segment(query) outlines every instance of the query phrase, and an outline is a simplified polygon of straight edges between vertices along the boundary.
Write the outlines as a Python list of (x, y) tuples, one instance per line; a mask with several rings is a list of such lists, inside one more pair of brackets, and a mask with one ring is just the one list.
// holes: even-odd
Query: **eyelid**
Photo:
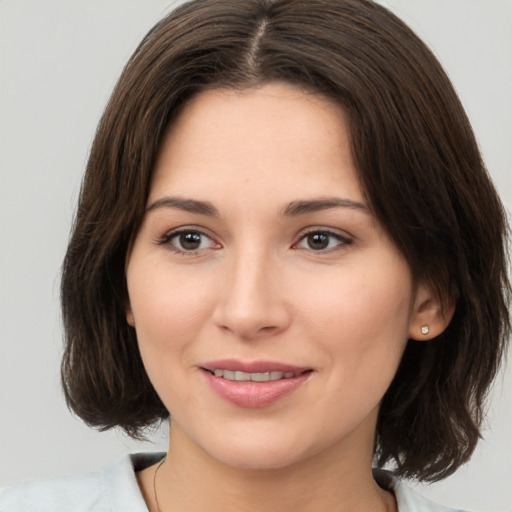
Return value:
[(316, 233), (328, 235), (338, 240), (340, 243), (334, 247), (320, 250), (310, 249), (305, 248), (303, 249), (317, 254), (328, 253), (349, 245), (353, 244), (354, 240), (354, 237), (345, 232), (341, 232), (332, 228), (317, 226), (307, 228), (298, 235), (292, 247), (294, 248), (301, 249), (298, 245), (301, 242), (308, 236)]
[[(170, 250), (178, 254), (185, 255), (194, 255), (212, 248), (220, 248), (221, 244), (216, 241), (213, 236), (208, 233), (204, 228), (200, 228), (192, 225), (180, 226), (169, 230), (155, 240), (155, 243), (160, 246), (165, 246)], [(212, 242), (212, 247), (193, 250), (182, 250), (170, 243), (173, 238), (186, 233), (195, 233), (205, 237)]]
[[(217, 249), (223, 247), (220, 243), (216, 241), (215, 237), (211, 235), (207, 229), (193, 225), (185, 225), (176, 227), (168, 230), (162, 235), (153, 240), (155, 244), (161, 246), (165, 246), (170, 250), (178, 254), (185, 255), (194, 255), (210, 249)], [(325, 254), (350, 245), (354, 242), (354, 237), (344, 231), (339, 230), (322, 226), (312, 226), (300, 231), (292, 245), (293, 249), (301, 249), (318, 254)], [(172, 239), (184, 233), (196, 233), (210, 240), (211, 244), (209, 247), (192, 250), (181, 249), (170, 243)], [(297, 246), (308, 236), (316, 233), (323, 234), (335, 239), (339, 242), (336, 246), (324, 249), (301, 248)]]

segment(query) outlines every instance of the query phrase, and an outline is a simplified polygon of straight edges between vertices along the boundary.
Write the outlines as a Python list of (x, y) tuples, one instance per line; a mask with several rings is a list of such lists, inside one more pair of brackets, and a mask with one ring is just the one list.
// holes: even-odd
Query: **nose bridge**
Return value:
[(274, 254), (267, 248), (250, 241), (234, 250), (227, 262), (224, 286), (224, 293), (220, 294), (222, 298), (218, 305), (216, 319), (218, 325), (234, 333), (241, 338), (250, 338), (259, 337), (265, 334), (274, 333), (285, 328), (289, 321), (288, 314), (279, 285), (279, 275), (278, 263)]

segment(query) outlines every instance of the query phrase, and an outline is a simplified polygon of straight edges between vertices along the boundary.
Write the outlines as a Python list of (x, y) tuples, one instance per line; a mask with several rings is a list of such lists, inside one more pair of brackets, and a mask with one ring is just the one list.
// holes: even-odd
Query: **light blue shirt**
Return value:
[[(163, 453), (141, 453), (125, 457), (103, 471), (76, 476), (66, 476), (48, 479), (30, 481), (0, 490), (0, 512), (148, 512), (134, 473), (161, 460)], [(404, 485), (401, 481), (385, 471), (375, 470), (374, 477), (382, 487), (394, 492), (397, 501), (399, 512), (461, 512), (434, 503)]]

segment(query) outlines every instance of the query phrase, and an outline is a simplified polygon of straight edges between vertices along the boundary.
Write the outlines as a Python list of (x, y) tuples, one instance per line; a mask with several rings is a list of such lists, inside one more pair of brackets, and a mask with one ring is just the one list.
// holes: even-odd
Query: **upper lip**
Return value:
[(249, 373), (282, 372), (292, 372), (296, 374), (311, 370), (311, 368), (298, 366), (274, 361), (257, 361), (247, 362), (231, 359), (219, 360), (206, 362), (200, 365), (200, 367), (211, 372), (215, 370), (224, 370), (239, 371)]

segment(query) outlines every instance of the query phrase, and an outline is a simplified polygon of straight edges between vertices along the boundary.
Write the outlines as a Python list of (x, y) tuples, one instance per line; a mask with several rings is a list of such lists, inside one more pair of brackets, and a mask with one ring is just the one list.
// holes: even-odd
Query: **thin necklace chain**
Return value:
[(159, 506), (157, 493), (156, 486), (156, 477), (159, 470), (166, 460), (166, 457), (164, 457), (157, 467), (154, 474), (153, 483), (154, 496), (157, 512), (161, 512)]

